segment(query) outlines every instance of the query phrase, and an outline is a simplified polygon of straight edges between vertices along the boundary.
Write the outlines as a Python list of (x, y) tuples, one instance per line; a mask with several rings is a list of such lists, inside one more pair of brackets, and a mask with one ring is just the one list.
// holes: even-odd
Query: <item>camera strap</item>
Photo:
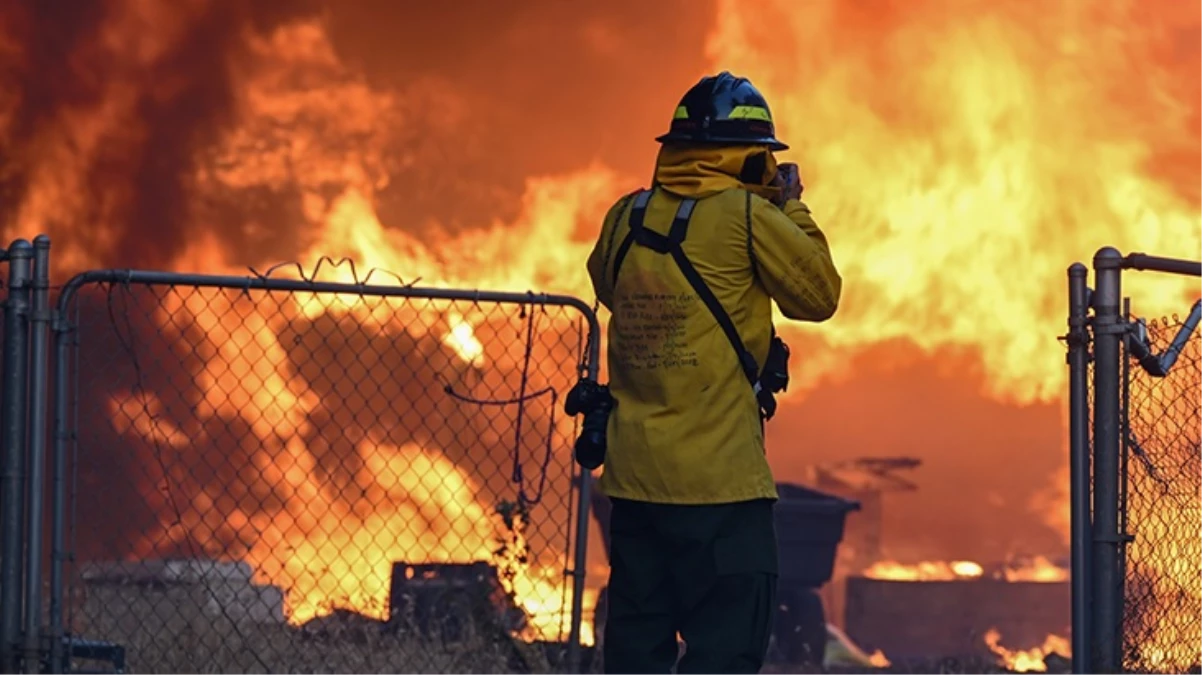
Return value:
[[(771, 393), (763, 388), (760, 381), (760, 369), (754, 357), (746, 348), (730, 316), (683, 251), (682, 244), (687, 237), (688, 227), (697, 199), (684, 198), (678, 207), (669, 232), (666, 236), (648, 229), (644, 225), (648, 205), (655, 189), (640, 191), (634, 198), (629, 221), (629, 231), (619, 246), (614, 258), (613, 281), (615, 285), (620, 268), (631, 246), (636, 243), (657, 253), (671, 255), (680, 270), (699, 298), (706, 306), (724, 333), (735, 352), (742, 370), (761, 406), (761, 413), (767, 418), (771, 417), (775, 401)], [(765, 393), (772, 403), (769, 408), (762, 399)]]

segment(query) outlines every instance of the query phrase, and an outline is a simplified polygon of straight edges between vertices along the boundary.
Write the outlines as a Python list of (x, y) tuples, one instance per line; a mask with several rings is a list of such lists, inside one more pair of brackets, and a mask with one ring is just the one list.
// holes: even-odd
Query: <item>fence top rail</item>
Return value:
[(528, 292), (515, 292), (469, 289), (422, 287), (411, 285), (380, 285), (361, 283), (345, 283), (298, 279), (273, 278), (265, 275), (234, 276), (124, 269), (88, 270), (76, 275), (64, 284), (56, 306), (60, 316), (64, 316), (79, 289), (88, 284), (110, 283), (161, 286), (187, 286), (246, 291), (250, 290), (358, 295), (362, 296), (412, 298), (451, 301), (462, 301), (520, 305), (544, 305), (577, 309), (588, 322), (586, 375), (596, 380), (600, 347), (600, 325), (595, 310), (576, 296)]
[(1156, 256), (1139, 253), (1133, 253), (1126, 256), (1123, 260), (1123, 268), (1141, 271), (1155, 271), (1190, 276), (1202, 277), (1202, 262)]

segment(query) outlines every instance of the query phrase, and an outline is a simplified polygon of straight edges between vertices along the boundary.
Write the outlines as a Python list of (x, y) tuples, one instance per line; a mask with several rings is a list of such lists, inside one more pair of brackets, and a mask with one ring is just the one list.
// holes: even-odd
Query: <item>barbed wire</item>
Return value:
[(303, 265), (298, 261), (286, 261), (273, 264), (263, 272), (259, 272), (252, 265), (247, 268), (253, 276), (261, 280), (271, 279), (275, 273), (282, 269), (295, 268), (300, 279), (308, 283), (315, 283), (323, 266), (335, 269), (345, 266), (349, 268), (354, 285), (367, 286), (373, 275), (380, 274), (392, 277), (403, 287), (412, 288), (420, 281), (421, 277), (416, 278), (410, 282), (405, 282), (401, 276), (389, 270), (377, 267), (370, 268), (363, 280), (359, 278), (357, 268), (353, 259), (349, 257), (343, 257), (337, 260), (323, 254), (317, 259), (312, 271), (307, 274)]

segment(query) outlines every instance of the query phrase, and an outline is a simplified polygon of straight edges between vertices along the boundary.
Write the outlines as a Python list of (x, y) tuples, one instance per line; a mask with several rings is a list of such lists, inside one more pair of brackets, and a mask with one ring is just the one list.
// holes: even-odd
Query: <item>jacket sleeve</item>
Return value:
[(630, 198), (629, 196), (614, 204), (606, 215), (603, 221), (602, 228), (595, 245), (587, 261), (587, 268), (595, 294), (599, 302), (612, 312), (613, 290), (609, 268), (613, 253), (612, 249), (619, 220)]
[(834, 264), (826, 238), (814, 220), (808, 207), (799, 200), (789, 200), (781, 210), (766, 200), (752, 197), (751, 237), (757, 272), (766, 289), (788, 319), (819, 322), (829, 319), (836, 312), (842, 289), (842, 279)]

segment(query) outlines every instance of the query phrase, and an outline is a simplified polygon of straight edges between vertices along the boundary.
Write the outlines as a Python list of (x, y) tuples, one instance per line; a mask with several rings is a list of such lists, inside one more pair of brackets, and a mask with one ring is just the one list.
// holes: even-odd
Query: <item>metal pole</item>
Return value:
[[(581, 467), (576, 526), (576, 537), (573, 566), (573, 591), (569, 633), (566, 658), (566, 670), (570, 673), (582, 672), (581, 668), (583, 601), (586, 580), (588, 533), (590, 521), (591, 505), (592, 473)], [(581, 375), (597, 382), (599, 371), (600, 341), (600, 329), (595, 315), (590, 310), (586, 315), (589, 321), (586, 369)]]
[(1191, 276), (1202, 276), (1202, 262), (1167, 258), (1139, 253), (1135, 253), (1127, 256), (1124, 260), (1124, 268), (1146, 271), (1154, 271)]
[(50, 633), (50, 673), (65, 673), (63, 641), (64, 621), (64, 580), (63, 565), (68, 558), (66, 550), (67, 465), (68, 443), (72, 441), (73, 430), (68, 421), (69, 407), (68, 384), (70, 349), (75, 329), (67, 320), (67, 303), (60, 303), (54, 326), (55, 339), (54, 370), (54, 435), (51, 516), (50, 587), (49, 615), (47, 619)]
[(0, 539), (2, 546), (0, 557), (0, 668), (7, 673), (17, 672), (19, 663), (19, 644), (22, 610), (23, 515), (27, 368), (29, 287), (33, 249), (28, 241), (18, 238), (8, 249), (9, 271), (8, 287), (9, 293), (4, 316), (4, 332), (2, 409), (3, 469), (0, 478), (0, 489), (3, 509), (0, 513)]
[(576, 536), (573, 565), (573, 590), (569, 634), (568, 639), (566, 665), (568, 673), (581, 673), (582, 624), (583, 616), (583, 598), (587, 565), (587, 547), (589, 520), (591, 505), (591, 487), (592, 477), (591, 472), (581, 467), (580, 476), (579, 505), (577, 509)]
[(29, 420), (29, 460), (28, 502), (24, 640), (24, 665), (26, 673), (40, 673), (41, 603), (44, 502), (47, 422), (48, 334), (50, 321), (49, 274), (50, 238), (45, 235), (38, 235), (33, 239), (34, 257), (32, 304), (33, 310), (30, 317)]
[(1091, 653), (1093, 672), (1104, 673), (1117, 672), (1120, 664), (1118, 635), (1121, 616), (1119, 553), (1121, 534), (1119, 530), (1120, 396), (1120, 344), (1125, 327), (1120, 316), (1122, 256), (1115, 248), (1107, 247), (1096, 252), (1093, 263), (1095, 272), (1094, 315), (1094, 488), (1092, 572), (1094, 615), (1091, 628)]
[(1089, 645), (1090, 641), (1089, 563), (1091, 514), (1090, 509), (1090, 447), (1088, 395), (1089, 332), (1087, 328), (1088, 290), (1086, 284), (1088, 271), (1085, 265), (1075, 262), (1068, 270), (1068, 295), (1069, 299), (1068, 336), (1070, 454), (1070, 514), (1072, 622), (1072, 672), (1077, 673), (1090, 673)]

